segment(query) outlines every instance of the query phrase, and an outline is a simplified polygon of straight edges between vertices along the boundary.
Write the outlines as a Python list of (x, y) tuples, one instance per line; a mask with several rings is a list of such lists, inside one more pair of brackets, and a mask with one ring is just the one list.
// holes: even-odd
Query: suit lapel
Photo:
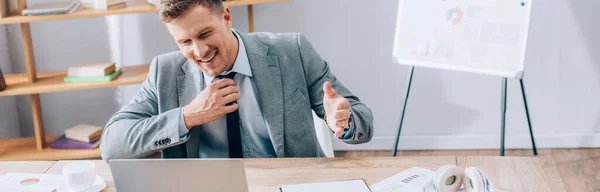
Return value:
[(268, 55), (268, 47), (260, 42), (254, 37), (245, 34), (238, 31), (245, 45), (257, 90), (259, 103), (266, 122), (272, 144), (278, 157), (284, 157), (285, 152), (284, 148), (285, 144), (284, 142), (283, 99), (283, 93), (281, 76), (281, 72), (279, 66), (278, 56)]
[[(188, 61), (182, 65), (182, 69), (186, 75), (177, 76), (177, 82), (178, 98), (179, 106), (182, 107), (190, 103), (202, 90), (204, 86), (204, 79), (202, 73), (196, 66), (192, 64)], [(199, 129), (194, 128), (189, 131), (190, 136), (189, 140), (185, 144), (188, 158), (199, 158)]]
[[(255, 90), (264, 117), (266, 122), (272, 144), (278, 157), (284, 157), (285, 152), (283, 111), (283, 93), (281, 75), (278, 56), (268, 55), (268, 47), (260, 42), (254, 37), (248, 36), (241, 32), (237, 31), (244, 42), (257, 90)], [(177, 77), (178, 101), (180, 108), (190, 103), (204, 87), (204, 79), (201, 71), (194, 65), (187, 61), (181, 66), (185, 74)], [(199, 158), (199, 133), (197, 128), (190, 129), (190, 138), (185, 144), (188, 158)]]

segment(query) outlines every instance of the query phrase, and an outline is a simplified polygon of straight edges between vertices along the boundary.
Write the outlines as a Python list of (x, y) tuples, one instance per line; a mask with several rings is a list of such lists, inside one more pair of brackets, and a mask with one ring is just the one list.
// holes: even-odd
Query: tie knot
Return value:
[(233, 79), (234, 77), (237, 73), (235, 72), (231, 72), (226, 75), (221, 75), (217, 76), (217, 78), (222, 79), (226, 78)]

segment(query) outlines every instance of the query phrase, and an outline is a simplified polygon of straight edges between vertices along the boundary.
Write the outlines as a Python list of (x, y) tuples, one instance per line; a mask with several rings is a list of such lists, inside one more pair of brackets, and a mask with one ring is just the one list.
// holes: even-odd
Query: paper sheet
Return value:
[(365, 182), (361, 179), (354, 180), (341, 181), (329, 182), (311, 183), (301, 184), (297, 184), (281, 185), (281, 192), (308, 192), (306, 191), (315, 192), (369, 192), (371, 191)]
[(435, 172), (430, 170), (418, 167), (413, 167), (395, 175), (370, 186), (372, 192), (392, 192), (409, 191), (422, 192), (427, 190), (426, 185), (431, 179), (434, 176)]
[(63, 178), (61, 175), (43, 174), (16, 173), (8, 173), (5, 175), (0, 177), (0, 191), (8, 191), (31, 192), (50, 192), (56, 189), (57, 184), (61, 182)]

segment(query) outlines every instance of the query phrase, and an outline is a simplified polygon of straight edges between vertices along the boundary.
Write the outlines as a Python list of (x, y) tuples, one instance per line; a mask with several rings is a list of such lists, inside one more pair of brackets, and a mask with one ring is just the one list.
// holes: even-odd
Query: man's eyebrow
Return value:
[[(196, 33), (197, 34), (193, 37), (197, 37), (204, 33), (205, 33), (213, 28), (208, 27), (204, 27), (206, 28), (203, 28), (200, 32)], [(184, 39), (177, 40), (177, 43), (184, 43), (182, 42), (190, 39), (188, 38)]]
[(181, 39), (176, 42), (178, 43), (182, 43), (187, 40), (189, 39)]

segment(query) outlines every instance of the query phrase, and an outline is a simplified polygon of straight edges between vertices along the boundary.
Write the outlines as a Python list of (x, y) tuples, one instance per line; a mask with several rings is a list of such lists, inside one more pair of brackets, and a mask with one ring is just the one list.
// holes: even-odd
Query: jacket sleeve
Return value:
[(298, 45), (306, 79), (312, 108), (321, 119), (324, 119), (325, 112), (323, 105), (323, 96), (324, 94), (322, 89), (323, 85), (326, 81), (330, 81), (334, 90), (339, 94), (349, 100), (351, 108), (351, 130), (344, 134), (341, 140), (350, 144), (357, 144), (369, 142), (373, 135), (373, 116), (371, 110), (364, 104), (360, 102), (359, 98), (354, 95), (345, 87), (336, 78), (329, 68), (327, 62), (322, 59), (309, 42), (302, 34), (298, 34)]
[(156, 82), (159, 62), (159, 58), (155, 57), (152, 62), (150, 68), (147, 78), (142, 84), (140, 89), (130, 102), (123, 107), (115, 114), (109, 120), (103, 131), (100, 148), (102, 159), (106, 161), (113, 159), (140, 158), (154, 153), (169, 147), (184, 143), (189, 137), (188, 133), (183, 120), (182, 107), (175, 108), (165, 112), (159, 113)]

